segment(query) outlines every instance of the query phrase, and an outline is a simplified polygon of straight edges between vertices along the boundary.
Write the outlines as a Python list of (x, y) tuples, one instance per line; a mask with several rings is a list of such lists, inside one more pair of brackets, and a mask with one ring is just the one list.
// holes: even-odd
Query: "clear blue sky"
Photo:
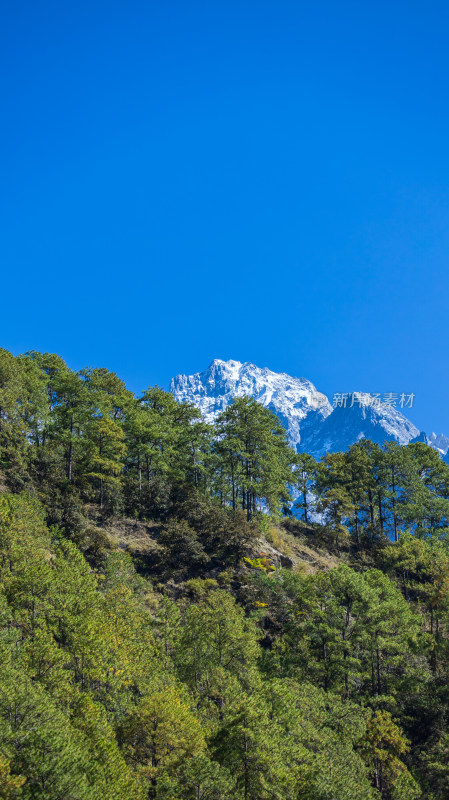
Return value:
[(443, 1), (302, 2), (229, 0), (213, 2), (112, 2), (18, 2), (4, 1), (0, 31), (1, 95), (1, 291), (0, 344), (16, 353), (32, 349), (59, 352), (73, 368), (103, 365), (118, 373), (137, 393), (149, 384), (167, 385), (173, 373), (202, 371), (214, 357), (239, 359), (311, 379), (321, 391), (415, 392), (417, 401), (409, 415), (421, 429), (449, 432), (448, 310), (449, 278), (449, 4)]

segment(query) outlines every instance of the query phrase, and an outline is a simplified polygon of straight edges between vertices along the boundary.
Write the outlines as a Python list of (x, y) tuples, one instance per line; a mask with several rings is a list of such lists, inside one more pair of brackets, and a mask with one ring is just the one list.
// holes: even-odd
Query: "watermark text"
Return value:
[(414, 393), (407, 393), (403, 392), (399, 393), (392, 392), (380, 393), (370, 393), (355, 392), (351, 393), (335, 393), (333, 396), (333, 407), (351, 408), (355, 406), (370, 406), (376, 408), (382, 408), (382, 406), (386, 406), (403, 409), (408, 408), (412, 408), (415, 397)]

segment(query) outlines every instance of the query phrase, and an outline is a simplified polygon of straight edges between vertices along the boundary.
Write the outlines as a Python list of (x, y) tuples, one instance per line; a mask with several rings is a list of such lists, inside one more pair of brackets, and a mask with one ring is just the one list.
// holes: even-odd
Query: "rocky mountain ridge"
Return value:
[(362, 438), (368, 438), (381, 445), (385, 440), (396, 440), (400, 445), (415, 441), (424, 441), (439, 451), (443, 457), (449, 456), (449, 438), (442, 434), (422, 432), (394, 406), (377, 401), (369, 394), (358, 392), (349, 395), (335, 407), (309, 380), (271, 371), (248, 362), (215, 359), (205, 371), (190, 375), (178, 375), (171, 380), (170, 390), (178, 402), (191, 402), (199, 408), (207, 421), (212, 421), (237, 396), (251, 396), (274, 412), (285, 426), (292, 446), (299, 451), (309, 452), (317, 458), (326, 453), (347, 449), (352, 444)]

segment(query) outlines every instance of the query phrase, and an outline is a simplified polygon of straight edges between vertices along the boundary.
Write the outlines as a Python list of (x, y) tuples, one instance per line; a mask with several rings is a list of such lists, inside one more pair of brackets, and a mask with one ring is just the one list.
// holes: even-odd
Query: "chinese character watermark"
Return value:
[(370, 393), (372, 394), (357, 392), (351, 393), (334, 393), (333, 398), (333, 407), (336, 408), (340, 407), (347, 408), (366, 406), (370, 406), (379, 410), (383, 406), (397, 408), (398, 406), (402, 409), (407, 408), (412, 408), (415, 397), (415, 393), (405, 393), (387, 392), (382, 395), (381, 393)]

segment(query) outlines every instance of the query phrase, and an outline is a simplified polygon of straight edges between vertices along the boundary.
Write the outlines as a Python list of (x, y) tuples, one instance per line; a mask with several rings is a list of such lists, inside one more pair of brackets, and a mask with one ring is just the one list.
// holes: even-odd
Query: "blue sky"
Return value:
[(174, 373), (202, 371), (214, 357), (234, 358), (311, 379), (321, 391), (415, 392), (415, 407), (407, 414), (421, 429), (449, 432), (448, 310), (449, 284), (449, 5), (444, 2), (282, 2), (135, 2), (4, 2), (0, 30), (1, 105), (0, 262), (2, 266), (0, 344), (15, 353), (33, 349), (60, 353), (73, 368), (103, 365), (118, 373), (137, 393), (151, 383), (166, 386)]

